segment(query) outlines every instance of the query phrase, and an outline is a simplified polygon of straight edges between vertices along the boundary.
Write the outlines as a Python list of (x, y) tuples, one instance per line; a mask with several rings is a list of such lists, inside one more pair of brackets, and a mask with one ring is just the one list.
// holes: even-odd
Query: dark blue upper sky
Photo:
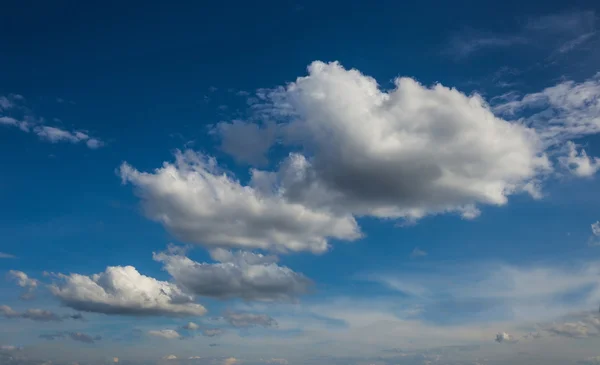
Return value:
[[(15, 312), (0, 311), (0, 345), (24, 345), (30, 357), (72, 362), (117, 356), (128, 361), (158, 361), (172, 353), (188, 361), (198, 347), (212, 360), (232, 365), (231, 357), (247, 363), (319, 364), (319, 359), (298, 352), (302, 345), (347, 364), (398, 361), (397, 353), (377, 354), (392, 347), (406, 348), (403, 359), (429, 361), (422, 349), (469, 343), (486, 347), (476, 354), (455, 356), (445, 361), (475, 361), (482, 356), (504, 364), (513, 350), (500, 347), (511, 343), (544, 359), (541, 348), (570, 336), (559, 333), (542, 325), (596, 307), (600, 296), (597, 264), (600, 227), (589, 229), (598, 219), (598, 190), (600, 111), (600, 27), (597, 2), (355, 1), (149, 2), (4, 1), (0, 7), (0, 271), (9, 273), (0, 286), (0, 302)], [(124, 292), (112, 293), (103, 284), (119, 288), (121, 273), (99, 280), (103, 298), (81, 294), (69, 274), (90, 275), (128, 266), (164, 286), (169, 300), (149, 314), (130, 304), (157, 293), (134, 279)], [(203, 328), (219, 328), (227, 333), (219, 337), (197, 335), (187, 341), (155, 341), (192, 335), (180, 328), (188, 319), (170, 319), (182, 299), (168, 288), (187, 294), (186, 311), (199, 302), (209, 311), (206, 317), (189, 319)], [(61, 313), (80, 311), (90, 318), (86, 323), (44, 320), (25, 313), (32, 307)], [(254, 317), (250, 328), (231, 318), (230, 313), (256, 313), (279, 322), (279, 328)], [(577, 361), (596, 355), (583, 339), (581, 349), (561, 359)], [(547, 339), (536, 343), (514, 339), (537, 330)], [(279, 263), (255, 262), (243, 255), (277, 255)], [(192, 245), (187, 252), (165, 251), (168, 243)], [(301, 156), (307, 170), (291, 171), (293, 156)], [(102, 340), (75, 339), (74, 332), (100, 336)], [(17, 299), (23, 291), (37, 293), (32, 302)], [(189, 268), (175, 270), (187, 257), (197, 262)], [(331, 350), (321, 345), (327, 338), (336, 341)], [(236, 258), (223, 258), (221, 249), (230, 250)], [(33, 281), (14, 280), (17, 271)], [(63, 341), (43, 340), (54, 333)], [(502, 338), (488, 348), (498, 331)], [(397, 346), (388, 339), (398, 335)]]

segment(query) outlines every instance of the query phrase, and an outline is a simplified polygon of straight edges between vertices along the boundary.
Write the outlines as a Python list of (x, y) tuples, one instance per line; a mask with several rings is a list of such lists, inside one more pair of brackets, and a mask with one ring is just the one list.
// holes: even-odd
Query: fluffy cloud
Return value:
[(277, 258), (249, 252), (232, 252), (221, 249), (216, 249), (211, 252), (211, 257), (220, 263), (215, 264), (199, 263), (179, 254), (165, 253), (154, 254), (154, 259), (164, 264), (164, 268), (173, 278), (177, 285), (196, 295), (220, 298), (232, 298), (237, 297), (249, 300), (269, 301), (278, 300), (288, 300), (307, 291), (311, 283), (306, 277), (276, 263)]
[(197, 324), (193, 322), (190, 322), (183, 326), (182, 327), (182, 328), (188, 330), (193, 331), (198, 330), (200, 326)]
[(568, 156), (561, 156), (559, 160), (563, 166), (574, 175), (580, 177), (589, 177), (594, 175), (600, 168), (600, 159), (596, 157), (589, 157), (583, 148), (579, 153), (576, 146), (573, 142), (569, 141), (567, 144), (568, 152)]
[(57, 274), (58, 282), (50, 285), (51, 293), (67, 306), (82, 311), (110, 314), (147, 316), (148, 315), (183, 316), (197, 316), (206, 314), (206, 309), (201, 305), (194, 302), (194, 297), (184, 293), (181, 289), (174, 284), (157, 280), (147, 276), (141, 275), (133, 266), (118, 267), (107, 267), (104, 272), (89, 276), (77, 274)]
[(168, 355), (166, 355), (166, 356), (162, 358), (165, 360), (176, 360), (177, 358), (177, 356), (172, 354)]
[(380, 90), (375, 80), (355, 70), (347, 70), (337, 63), (314, 62), (308, 67), (309, 75), (298, 79), (286, 87), (274, 90), (264, 99), (275, 115), (293, 114), (281, 127), (284, 142), (293, 145), (301, 145), (308, 156), (292, 152), (276, 173), (254, 172), (253, 183), (264, 191), (275, 191), (290, 200), (316, 208), (326, 207), (334, 211), (379, 217), (417, 219), (428, 214), (458, 212), (468, 219), (478, 215), (477, 204), (504, 205), (511, 194), (526, 191), (542, 173), (549, 169), (549, 162), (543, 152), (541, 142), (534, 130), (497, 118), (479, 95), (469, 96), (438, 84), (428, 88), (409, 78), (395, 79), (396, 88), (388, 92)]
[(0, 314), (7, 318), (20, 318), (29, 319), (34, 321), (45, 322), (49, 322), (53, 321), (57, 322), (62, 321), (62, 318), (58, 315), (52, 312), (46, 310), (38, 309), (29, 309), (24, 312), (18, 312), (14, 310), (10, 307), (3, 304), (0, 308)]
[(495, 341), (499, 343), (514, 343), (519, 342), (513, 336), (505, 332), (501, 332), (497, 334), (496, 335)]
[(277, 327), (277, 321), (269, 316), (265, 314), (242, 313), (228, 312), (224, 314), (223, 318), (233, 326), (236, 327), (252, 327), (256, 326), (269, 327)]
[(233, 247), (247, 249), (271, 249), (283, 251), (303, 251), (324, 252), (328, 246), (328, 238), (353, 240), (360, 237), (359, 227), (351, 215), (334, 215), (324, 211), (310, 209), (301, 204), (289, 202), (275, 194), (267, 193), (263, 194), (251, 186), (244, 186), (217, 167), (215, 160), (188, 151), (184, 153), (177, 153), (175, 164), (166, 163), (160, 168), (151, 173), (140, 172), (125, 163), (120, 167), (120, 174), (124, 182), (130, 182), (136, 187), (148, 217), (163, 224), (168, 230), (183, 241), (200, 244), (210, 247)]
[(181, 336), (177, 331), (170, 329), (165, 329), (161, 330), (154, 330), (148, 331), (148, 334), (152, 336), (159, 337), (167, 339), (177, 339), (181, 338)]

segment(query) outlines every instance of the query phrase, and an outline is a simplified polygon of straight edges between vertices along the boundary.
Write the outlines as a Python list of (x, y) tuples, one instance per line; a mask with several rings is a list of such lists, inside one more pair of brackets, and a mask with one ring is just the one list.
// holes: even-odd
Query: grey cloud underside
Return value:
[(184, 256), (165, 253), (159, 253), (154, 255), (155, 260), (163, 263), (165, 269), (171, 276), (177, 285), (196, 295), (214, 297), (223, 299), (234, 298), (263, 301), (291, 300), (296, 296), (306, 293), (312, 284), (310, 280), (286, 267), (277, 265), (276, 258), (248, 252), (237, 252), (233, 253), (222, 249), (217, 249), (211, 252), (212, 259), (220, 262), (215, 264), (201, 263), (196, 262)]
[(40, 322), (60, 322), (65, 318), (53, 312), (45, 310), (39, 309), (29, 309), (23, 312), (18, 312), (14, 310), (10, 307), (3, 304), (0, 308), (0, 315), (6, 318), (18, 318), (27, 319)]
[(94, 336), (79, 332), (63, 331), (65, 332), (59, 332), (51, 334), (43, 334), (38, 337), (48, 340), (53, 340), (69, 338), (70, 340), (86, 343), (93, 343), (102, 339), (102, 337), (98, 335)]
[(276, 320), (269, 316), (265, 314), (241, 313), (232, 312), (228, 312), (223, 315), (224, 319), (230, 324), (235, 327), (252, 327), (256, 326), (269, 327), (277, 327), (278, 324)]

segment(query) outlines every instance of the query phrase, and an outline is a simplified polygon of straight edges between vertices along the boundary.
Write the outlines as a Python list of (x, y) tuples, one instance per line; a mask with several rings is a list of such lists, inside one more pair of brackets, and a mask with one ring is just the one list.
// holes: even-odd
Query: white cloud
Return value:
[(187, 324), (182, 327), (183, 328), (187, 330), (193, 331), (198, 330), (200, 326), (197, 324), (193, 322), (188, 322)]
[(168, 355), (162, 358), (165, 360), (176, 360), (177, 358), (177, 356), (172, 354)]
[(141, 275), (133, 266), (107, 267), (104, 272), (89, 276), (77, 274), (56, 274), (58, 282), (50, 285), (51, 292), (56, 297), (66, 306), (83, 311), (111, 314), (130, 315), (200, 316), (206, 314), (206, 309), (201, 305), (194, 302), (194, 297), (184, 293), (181, 289), (174, 284), (157, 280), (147, 276)]
[(15, 258), (15, 256), (7, 253), (0, 252), (0, 259), (6, 259)]
[(592, 235), (593, 234), (595, 236), (600, 236), (600, 221), (598, 221), (596, 222), (591, 224)]
[(478, 215), (477, 204), (504, 205), (511, 194), (526, 191), (526, 187), (550, 168), (535, 131), (515, 123), (510, 123), (495, 117), (484, 100), (478, 95), (469, 96), (438, 84), (428, 88), (409, 78), (395, 79), (396, 88), (388, 92), (381, 91), (375, 80), (355, 70), (347, 70), (337, 63), (314, 62), (308, 67), (309, 75), (270, 93), (267, 102), (274, 115), (293, 113), (291, 121), (283, 126), (284, 142), (300, 146), (311, 155), (291, 154), (277, 173), (254, 173), (252, 182), (266, 191), (278, 191), (290, 200), (314, 207), (326, 207), (335, 211), (386, 218), (400, 218), (417, 219), (428, 214), (458, 212), (468, 219)]
[(568, 151), (568, 155), (559, 157), (559, 160), (565, 169), (569, 170), (574, 175), (580, 177), (589, 177), (594, 175), (600, 168), (600, 158), (594, 157), (590, 158), (582, 148), (580, 152), (577, 151), (577, 146), (572, 142), (570, 140), (567, 144)]
[(183, 255), (166, 253), (154, 253), (154, 259), (163, 263), (165, 269), (171, 276), (177, 285), (196, 295), (220, 298), (242, 298), (248, 300), (270, 301), (279, 300), (289, 300), (308, 291), (311, 281), (301, 274), (297, 273), (286, 267), (277, 265), (277, 258), (249, 252), (232, 252), (221, 249), (211, 250), (211, 257), (220, 263), (213, 264), (196, 262)]
[(553, 335), (558, 336), (574, 338), (581, 338), (596, 337), (600, 336), (600, 317), (598, 317), (597, 313), (589, 313), (589, 312), (574, 316), (570, 321), (562, 322), (555, 322), (542, 329)]
[(181, 336), (177, 331), (170, 329), (165, 329), (161, 330), (152, 330), (148, 331), (148, 334), (152, 336), (159, 337), (167, 339), (177, 339), (181, 338)]
[(32, 299), (34, 296), (34, 292), (40, 282), (35, 279), (29, 278), (26, 273), (22, 272), (23, 271), (10, 270), (8, 274), (9, 278), (17, 283), (17, 285), (21, 287), (26, 289), (26, 292), (19, 296), (23, 299)]
[(539, 92), (527, 94), (518, 99), (494, 105), (493, 109), (498, 114), (511, 116), (523, 111), (527, 111), (529, 115), (519, 121), (535, 128), (547, 147), (562, 145), (570, 140), (600, 132), (600, 72), (596, 75), (580, 83), (570, 80), (546, 88)]
[(120, 173), (124, 182), (130, 182), (136, 187), (148, 217), (163, 224), (169, 231), (183, 241), (200, 244), (210, 247), (231, 247), (247, 249), (257, 248), (284, 251), (301, 251), (324, 252), (328, 247), (328, 238), (352, 240), (360, 237), (359, 227), (351, 215), (333, 215), (326, 211), (310, 209), (301, 204), (291, 203), (276, 194), (263, 194), (251, 186), (244, 186), (225, 173), (219, 170), (214, 159), (206, 158), (191, 151), (184, 153), (177, 153), (175, 164), (166, 163), (152, 173), (141, 173), (125, 163), (121, 166)]
[(514, 343), (519, 342), (513, 336), (505, 332), (501, 332), (497, 334), (496, 335), (495, 341), (499, 343)]

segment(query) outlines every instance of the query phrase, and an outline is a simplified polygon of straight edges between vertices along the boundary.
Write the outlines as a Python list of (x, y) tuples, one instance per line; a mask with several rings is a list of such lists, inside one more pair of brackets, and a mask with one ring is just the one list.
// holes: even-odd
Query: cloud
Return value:
[(574, 316), (571, 321), (553, 323), (543, 328), (543, 330), (553, 335), (557, 336), (573, 338), (581, 338), (596, 337), (600, 336), (600, 318), (597, 314), (591, 313), (585, 313)]
[(154, 330), (148, 331), (148, 334), (152, 336), (159, 337), (167, 339), (177, 339), (181, 338), (181, 336), (177, 331), (170, 329), (165, 329), (161, 330)]
[(75, 341), (86, 343), (93, 343), (96, 341), (101, 340), (101, 336), (91, 336), (84, 333), (76, 332), (69, 332), (68, 334), (71, 339)]
[(163, 357), (163, 360), (176, 360), (178, 359), (176, 355), (171, 354), (169, 355), (165, 355), (167, 356)]
[(35, 279), (30, 278), (27, 274), (21, 271), (10, 270), (8, 274), (9, 279), (16, 281), (17, 285), (27, 290), (19, 297), (22, 299), (32, 299), (34, 296), (34, 292), (40, 282)]
[(252, 327), (256, 326), (269, 327), (275, 327), (278, 325), (276, 320), (265, 314), (240, 313), (230, 312), (226, 312), (223, 317), (225, 320), (235, 327)]
[(199, 263), (179, 254), (162, 253), (154, 254), (154, 259), (162, 263), (177, 285), (196, 295), (214, 297), (223, 299), (230, 298), (242, 298), (248, 300), (268, 301), (289, 300), (298, 295), (306, 292), (312, 283), (301, 274), (297, 273), (286, 267), (277, 265), (277, 258), (249, 252), (232, 252), (221, 249), (211, 250), (212, 259), (220, 262), (216, 264)]
[(519, 342), (513, 336), (505, 332), (501, 332), (497, 334), (496, 335), (495, 341), (499, 343), (514, 343)]
[(566, 169), (572, 174), (578, 177), (592, 177), (600, 168), (600, 159), (596, 157), (590, 158), (582, 148), (580, 152), (577, 151), (577, 147), (573, 142), (569, 141), (567, 144), (568, 152), (568, 156), (562, 156), (558, 159), (565, 169)]
[(38, 337), (48, 340), (53, 340), (60, 339), (69, 338), (74, 341), (92, 344), (96, 341), (100, 341), (102, 339), (100, 335), (93, 336), (79, 332), (75, 332), (66, 331), (62, 332), (58, 332), (50, 334), (43, 334)]
[(233, 357), (229, 357), (229, 358), (224, 359), (222, 364), (225, 365), (232, 365), (239, 364), (242, 362), (237, 359)]
[(182, 327), (182, 328), (187, 330), (194, 331), (199, 329), (200, 327), (199, 325), (193, 322), (190, 322), (183, 326)]
[(0, 259), (8, 259), (15, 258), (15, 256), (7, 253), (0, 252)]
[(222, 335), (224, 331), (221, 329), (206, 329), (202, 331), (202, 334), (207, 337), (216, 337)]
[(63, 319), (58, 315), (52, 312), (46, 310), (38, 309), (29, 309), (24, 312), (17, 312), (10, 307), (3, 304), (0, 308), (0, 314), (6, 318), (18, 318), (29, 319), (34, 321), (43, 322), (59, 322)]
[(589, 357), (583, 360), (581, 360), (578, 362), (579, 364), (588, 365), (599, 365), (600, 363), (600, 356), (597, 356), (593, 357)]
[(218, 135), (221, 140), (221, 144), (220, 148), (226, 153), (234, 157), (238, 162), (256, 165), (264, 165), (268, 162), (266, 154), (276, 140), (276, 125), (272, 123), (263, 126), (253, 123), (249, 123), (244, 121), (237, 120), (230, 122), (221, 122), (216, 125), (212, 133)]
[(456, 90), (438, 84), (428, 88), (409, 78), (395, 79), (395, 89), (387, 92), (380, 90), (375, 80), (353, 69), (348, 71), (338, 63), (326, 63), (315, 61), (308, 68), (308, 76), (299, 78), (284, 88), (274, 89), (264, 102), (273, 115), (292, 114), (282, 126), (284, 143), (302, 146), (309, 156), (292, 152), (276, 173), (253, 173), (253, 184), (265, 191), (275, 191), (289, 200), (315, 208), (325, 208), (340, 213), (387, 218), (417, 219), (429, 214), (455, 212), (471, 219), (479, 214), (477, 204), (505, 205), (510, 195), (524, 191), (551, 167), (534, 130), (495, 117), (485, 101), (478, 95), (468, 96)]
[[(568, 80), (546, 88), (541, 91), (528, 94), (514, 100), (498, 103), (493, 106), (493, 110), (500, 115), (507, 116), (513, 116), (519, 113), (525, 113), (526, 117), (519, 118), (519, 122), (530, 126), (535, 129), (546, 147), (560, 146), (571, 140), (600, 132), (600, 72), (582, 82)], [(581, 161), (585, 156), (574, 154)], [(595, 158), (591, 163), (595, 166), (597, 162)]]
[[(10, 126), (19, 128), (23, 132), (36, 134), (42, 140), (54, 143), (63, 142), (67, 142), (75, 144), (84, 143), (89, 149), (97, 149), (105, 144), (99, 139), (92, 137), (84, 131), (72, 130), (71, 131), (54, 126), (47, 125), (44, 119), (36, 117), (33, 113), (24, 103), (24, 98), (13, 95), (7, 97), (0, 97), (0, 125)], [(15, 116), (18, 114), (8, 115), (11, 110), (17, 110), (25, 116), (19, 117)]]
[(107, 314), (145, 316), (157, 315), (172, 316), (198, 316), (206, 314), (206, 309), (201, 305), (194, 302), (194, 297), (184, 293), (181, 289), (174, 284), (157, 280), (147, 276), (141, 275), (133, 266), (116, 266), (107, 268), (104, 272), (89, 276), (77, 274), (55, 274), (59, 281), (50, 285), (51, 293), (65, 305), (77, 310)]
[(263, 194), (251, 186), (244, 186), (217, 167), (216, 161), (190, 151), (176, 153), (176, 164), (167, 163), (152, 173), (139, 172), (124, 162), (120, 169), (120, 174), (124, 182), (130, 182), (135, 186), (142, 201), (145, 212), (148, 217), (163, 224), (169, 231), (184, 242), (195, 243), (210, 247), (225, 247), (247, 249), (272, 249), (282, 251), (301, 251), (324, 252), (328, 247), (328, 238), (354, 240), (361, 236), (356, 222), (351, 215), (333, 215), (326, 211), (310, 209), (298, 203), (291, 203), (274, 194)]
[(287, 359), (281, 358), (272, 358), (270, 359), (265, 361), (266, 364), (273, 364), (284, 365), (288, 365), (289, 363)]
[(426, 251), (422, 250), (417, 247), (415, 247), (412, 251), (410, 255), (410, 258), (414, 259), (417, 258), (427, 256), (428, 253)]

